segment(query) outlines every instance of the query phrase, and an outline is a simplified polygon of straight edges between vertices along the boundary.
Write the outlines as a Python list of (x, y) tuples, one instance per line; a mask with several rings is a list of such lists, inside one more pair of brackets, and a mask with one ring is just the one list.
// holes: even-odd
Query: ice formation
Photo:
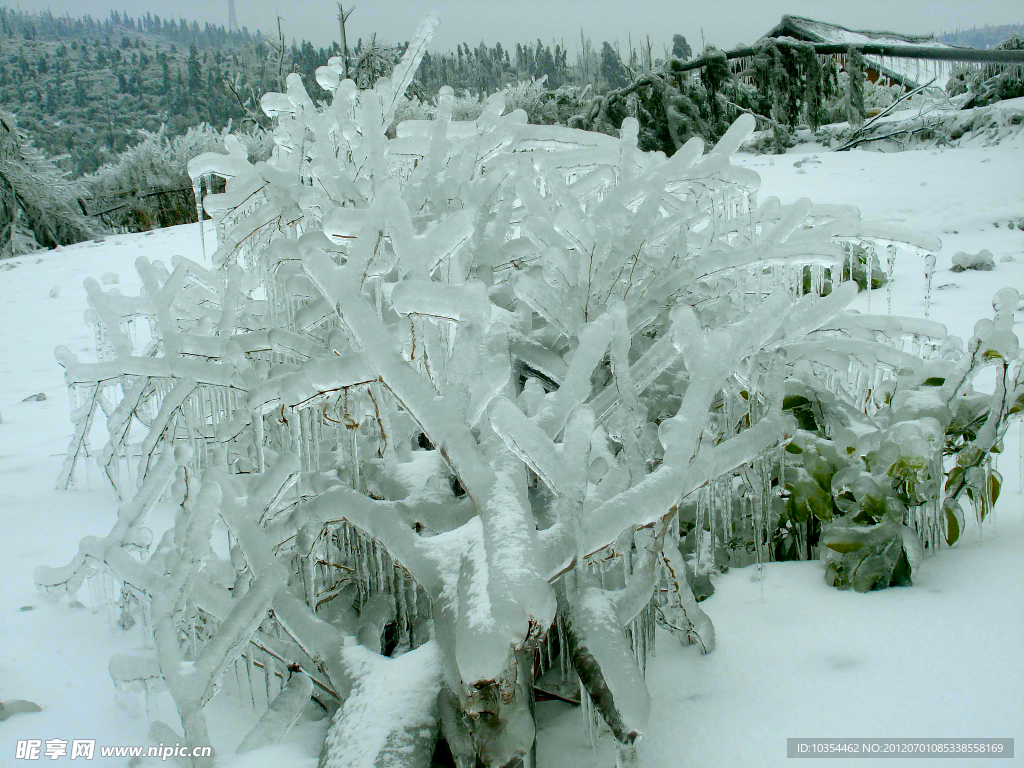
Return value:
[[(747, 535), (760, 562), (772, 558), (779, 501), (797, 493), (815, 468), (791, 466), (783, 446), (831, 438), (883, 442), (875, 417), (898, 382), (918, 383), (941, 366), (953, 372), (937, 390), (938, 408), (964, 394), (977, 362), (1018, 357), (1008, 293), (963, 357), (935, 322), (848, 313), (856, 253), (885, 254), (890, 273), (899, 252), (930, 255), (938, 241), (888, 225), (864, 223), (855, 208), (757, 199), (759, 177), (729, 162), (755, 123), (746, 115), (708, 153), (696, 138), (671, 157), (637, 150), (637, 122), (626, 120), (619, 139), (564, 127), (531, 125), (494, 95), (477, 122), (450, 121), (451, 89), (441, 90), (438, 120), (390, 125), (432, 28), (428, 23), (392, 77), (359, 92), (334, 59), (316, 75), (329, 103), (317, 106), (294, 74), (284, 94), (267, 94), (262, 107), (276, 121), (273, 159), (254, 164), (230, 136), (224, 153), (199, 156), (188, 167), (200, 193), (218, 176), (226, 189), (202, 200), (217, 229), (210, 261), (136, 262), (144, 287), (136, 297), (87, 281), (98, 359), (89, 363), (58, 349), (72, 400), (75, 429), (59, 484), (67, 488), (84, 458), (96, 459), (123, 501), (109, 536), (85, 538), (69, 566), (37, 569), (36, 580), (53, 597), (74, 593), (85, 578), (122, 626), (141, 623), (152, 650), (111, 660), (110, 672), (121, 693), (171, 691), (188, 744), (209, 744), (205, 705), (224, 687), (256, 713), (240, 752), (280, 740), (311, 696), (334, 715), (320, 766), (427, 765), (441, 736), (459, 766), (535, 764), (534, 686), (544, 677), (581, 703), (591, 730), (609, 729), (623, 764), (632, 764), (651, 709), (643, 673), (658, 624), (707, 653), (715, 647), (714, 627), (695, 601), (686, 571), (713, 568), (722, 544)], [(892, 437), (895, 462), (909, 444), (941, 464), (931, 399), (902, 401), (910, 432)], [(953, 512), (930, 501), (898, 521), (901, 540), (939, 541)], [(797, 393), (822, 407), (824, 437), (810, 435), (784, 403)], [(696, 558), (681, 554), (679, 515), (696, 503)], [(163, 498), (176, 506), (174, 526), (154, 536), (146, 517)], [(98, 450), (88, 439), (102, 413), (110, 442)], [(1010, 403), (1022, 393), (1019, 367), (1001, 391)], [(979, 440), (998, 441), (1003, 424), (995, 420)]]

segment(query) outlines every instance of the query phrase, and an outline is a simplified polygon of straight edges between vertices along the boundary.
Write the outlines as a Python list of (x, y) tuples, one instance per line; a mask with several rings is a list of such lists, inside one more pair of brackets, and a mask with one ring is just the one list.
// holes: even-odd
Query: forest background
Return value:
[[(184, 168), (190, 158), (220, 146), (224, 132), (239, 134), (254, 158), (270, 153), (269, 121), (258, 106), (263, 93), (284, 89), (287, 74), (299, 73), (309, 94), (318, 93), (314, 70), (342, 52), (341, 42), (318, 48), (307, 40), (287, 42), (280, 19), (271, 34), (151, 15), (136, 18), (116, 10), (104, 19), (0, 9), (0, 257), (82, 240), (113, 229), (139, 230), (196, 220), (195, 202)], [(524, 108), (533, 124), (571, 124), (615, 134), (621, 114), (607, 108), (608, 94), (628, 90), (672, 59), (686, 60), (714, 49), (696, 52), (683, 33), (674, 34), (671, 48), (655, 51), (649, 39), (627, 41), (627, 50), (609, 42), (594, 43), (581, 28), (577, 40), (517, 43), (512, 50), (483, 42), (425, 56), (411, 90), (413, 97), (395, 119), (430, 118), (439, 88), (450, 85), (458, 95), (455, 119), (476, 119), (487, 95), (506, 88), (509, 108)], [(736, 114), (720, 114), (712, 68), (678, 106), (680, 126), (660, 112), (659, 95), (632, 108), (649, 111), (640, 143), (670, 152), (690, 134), (715, 139)], [(352, 78), (364, 89), (390, 72), (409, 42), (381, 41), (375, 36), (347, 41)], [(1007, 25), (955, 31), (936, 38), (956, 45), (989, 48), (1021, 31), (1024, 26)], [(826, 101), (810, 122), (817, 124), (846, 118), (841, 90), (824, 82)], [(738, 90), (725, 95), (743, 109), (760, 108), (755, 94)], [(882, 102), (896, 98), (882, 92)]]

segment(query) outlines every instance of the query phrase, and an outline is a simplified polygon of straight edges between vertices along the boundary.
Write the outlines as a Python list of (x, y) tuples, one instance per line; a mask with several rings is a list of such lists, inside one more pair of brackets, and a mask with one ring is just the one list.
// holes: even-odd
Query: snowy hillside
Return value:
[[(1006, 481), (995, 515), (979, 533), (972, 522), (957, 546), (927, 559), (914, 587), (867, 594), (835, 591), (824, 584), (820, 562), (769, 563), (764, 581), (752, 581), (753, 568), (734, 569), (716, 580), (716, 593), (702, 605), (717, 627), (718, 650), (705, 657), (664, 634), (646, 673), (654, 703), (652, 725), (639, 745), (644, 765), (757, 766), (786, 765), (786, 737), (942, 737), (959, 736), (1024, 737), (1024, 659), (1024, 505), (1019, 486), (1019, 434), (1015, 426), (999, 463)], [(200, 261), (198, 229), (193, 225), (143, 234), (114, 237), (0, 263), (0, 418), (0, 538), (8, 549), (1, 572), (0, 618), (5, 651), (0, 660), (0, 701), (33, 700), (43, 711), (0, 719), (0, 765), (12, 764), (17, 740), (89, 738), (102, 745), (150, 745), (145, 715), (118, 707), (107, 666), (111, 653), (140, 646), (140, 628), (112, 633), (105, 616), (87, 607), (97, 598), (83, 588), (77, 604), (50, 603), (33, 586), (32, 568), (66, 561), (84, 534), (102, 535), (111, 525), (116, 501), (107, 481), (93, 467), (89, 486), (70, 491), (53, 490), (70, 434), (66, 387), (52, 351), (59, 344), (78, 354), (92, 350), (92, 336), (81, 317), (87, 306), (82, 279), (121, 276), (125, 294), (139, 290), (133, 264), (139, 256), (168, 263), (178, 254)], [(1015, 224), (1024, 217), (1024, 148), (1019, 145), (885, 154), (854, 152), (834, 154), (801, 147), (785, 156), (739, 156), (736, 162), (761, 174), (763, 196), (857, 205), (866, 220), (886, 219), (942, 238), (930, 304), (931, 317), (967, 340), (977, 319), (990, 316), (992, 293), (1008, 285), (1024, 291), (1024, 233)], [(219, 766), (314, 767), (329, 723), (312, 704), (282, 744), (237, 757), (233, 750), (252, 725), (222, 693), (209, 707)], [(558, 702), (541, 702), (550, 716), (540, 720), (539, 765), (563, 768), (595, 765), (578, 708)], [(924, 315), (925, 266), (906, 257), (896, 264), (891, 299), (894, 314)], [(996, 267), (990, 272), (950, 272), (954, 253), (990, 250)], [(887, 289), (859, 295), (855, 307), (885, 311)], [(174, 704), (163, 694), (160, 717), (175, 724)], [(610, 736), (601, 738), (602, 766), (612, 761)], [(137, 765), (112, 757), (108, 765)]]

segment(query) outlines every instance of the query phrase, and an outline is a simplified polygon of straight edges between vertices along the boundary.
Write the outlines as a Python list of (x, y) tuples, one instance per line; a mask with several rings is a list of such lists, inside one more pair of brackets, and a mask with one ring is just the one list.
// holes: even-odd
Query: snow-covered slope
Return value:
[[(664, 636), (648, 674), (657, 715), (640, 748), (645, 765), (785, 765), (786, 736), (1024, 736), (1024, 659), (1024, 514), (1018, 482), (1019, 452), (1016, 429), (999, 466), (1007, 478), (995, 519), (980, 539), (972, 529), (956, 548), (929, 559), (915, 588), (864, 595), (837, 592), (824, 586), (820, 563), (771, 564), (763, 583), (752, 582), (750, 569), (732, 571), (718, 580), (715, 595), (703, 605), (718, 627), (718, 649), (706, 658)], [(34, 566), (65, 562), (83, 534), (107, 531), (116, 509), (112, 492), (94, 469), (89, 487), (62, 493), (53, 489), (70, 433), (66, 392), (51, 350), (60, 343), (79, 353), (92, 350), (92, 337), (81, 318), (86, 305), (82, 279), (110, 272), (134, 282), (133, 261), (139, 256), (169, 261), (176, 253), (199, 259), (199, 231), (191, 225), (142, 235), (125, 235), (0, 264), (0, 510), (0, 537), (7, 551), (0, 569), (0, 639), (0, 700), (25, 699), (37, 702), (43, 711), (0, 720), (0, 765), (13, 764), (17, 739), (96, 739), (98, 745), (149, 744), (144, 717), (118, 708), (106, 666), (112, 652), (139, 644), (138, 631), (110, 633), (105, 617), (86, 608), (49, 603), (31, 584)], [(804, 148), (781, 157), (745, 156), (737, 159), (763, 176), (761, 195), (859, 205), (865, 219), (887, 219), (939, 236), (943, 242), (933, 286), (931, 316), (967, 339), (976, 320), (991, 315), (991, 294), (1008, 284), (1024, 291), (1024, 232), (1006, 225), (1024, 216), (1024, 147), (1014, 146), (884, 154), (857, 151), (832, 154)], [(222, 696), (211, 716), (221, 715), (218, 765), (315, 766), (327, 721), (299, 723), (284, 744), (237, 758), (232, 753), (250, 723)], [(541, 766), (594, 766), (578, 710), (547, 702), (540, 706), (565, 709), (540, 736)], [(921, 316), (924, 310), (924, 264), (899, 261), (892, 293), (893, 313)], [(997, 265), (993, 272), (949, 272), (954, 252), (992, 251)], [(886, 290), (871, 295), (871, 309), (885, 312)], [(167, 698), (160, 714), (169, 720), (175, 711)], [(21, 402), (41, 391), (47, 400)], [(857, 307), (867, 311), (868, 299), (862, 294)], [(107, 764), (127, 765), (125, 757)]]

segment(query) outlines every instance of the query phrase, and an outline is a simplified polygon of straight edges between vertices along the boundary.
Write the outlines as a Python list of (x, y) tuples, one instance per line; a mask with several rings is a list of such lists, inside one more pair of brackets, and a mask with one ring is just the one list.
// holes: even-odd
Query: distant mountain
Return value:
[(27, 13), (0, 6), (0, 111), (14, 113), (20, 126), (47, 155), (55, 156), (62, 167), (77, 174), (91, 172), (137, 142), (139, 129), (155, 132), (163, 128), (169, 136), (181, 135), (190, 127), (205, 122), (218, 128), (259, 115), (255, 98), (267, 91), (282, 87), (284, 75), (297, 70), (312, 86), (315, 71), (335, 50), (315, 49), (309, 42), (279, 46), (275, 40), (245, 29), (229, 32), (223, 27), (150, 15), (136, 19), (114, 11), (107, 19), (59, 17), (49, 12)]
[(938, 35), (937, 39), (952, 45), (984, 49), (989, 49), (1016, 33), (1024, 36), (1024, 24), (1011, 24), (1007, 25), (977, 27), (967, 30), (959, 30)]
[[(280, 36), (182, 20), (164, 19), (149, 13), (139, 18), (113, 10), (108, 18), (56, 16), (50, 12), (24, 12), (0, 5), (0, 113), (13, 113), (19, 130), (64, 171), (79, 175), (91, 173), (139, 143), (142, 131), (159, 132), (172, 139), (203, 123), (217, 129), (257, 121), (267, 128), (271, 123), (259, 108), (259, 98), (268, 91), (284, 91), (286, 75), (298, 72), (313, 100), (325, 96), (314, 71), (340, 52), (339, 44), (317, 49), (308, 41), (285, 43)], [(458, 44), (456, 51), (428, 53), (423, 57), (409, 95), (427, 100), (446, 84), (461, 94), (489, 94), (511, 85), (542, 80), (545, 95), (532, 100), (531, 121), (561, 122), (583, 108), (572, 100), (588, 98), (627, 83), (627, 66), (635, 72), (661, 63), (650, 50), (631, 50), (625, 61), (611, 44), (581, 38), (582, 51), (570, 65), (566, 45), (552, 41), (520, 44), (508, 50), (500, 46)], [(395, 65), (409, 42), (383, 42), (374, 35), (368, 41), (358, 40), (350, 52), (350, 75), (360, 88), (369, 88)], [(682, 35), (676, 35), (679, 56), (690, 51)], [(471, 110), (479, 106), (473, 95), (466, 102)], [(559, 91), (563, 85), (575, 88), (574, 93)]]

